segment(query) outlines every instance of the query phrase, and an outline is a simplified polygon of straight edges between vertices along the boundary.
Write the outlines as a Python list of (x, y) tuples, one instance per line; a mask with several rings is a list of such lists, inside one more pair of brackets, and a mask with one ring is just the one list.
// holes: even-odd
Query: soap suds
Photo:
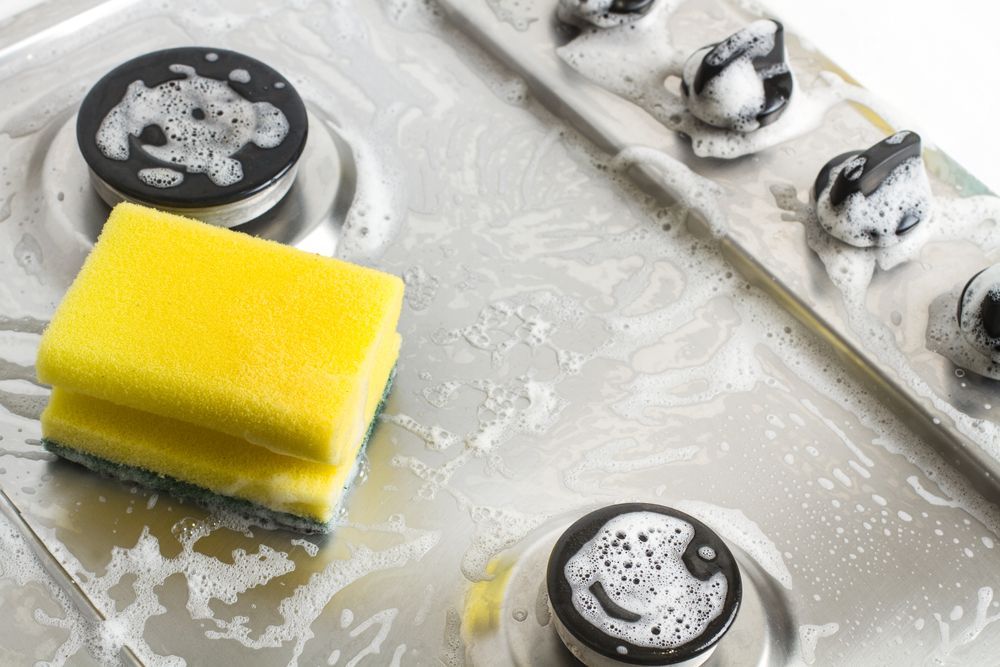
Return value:
[(933, 221), (918, 225), (911, 233), (904, 236), (893, 246), (867, 248), (850, 245), (828, 234), (819, 221), (814, 205), (800, 200), (794, 188), (782, 185), (772, 185), (770, 189), (779, 208), (787, 212), (782, 219), (802, 222), (805, 231), (807, 244), (819, 257), (826, 268), (830, 279), (846, 297), (854, 302), (862, 299), (876, 268), (887, 271), (904, 262), (911, 260), (932, 237)]
[[(786, 211), (782, 219), (800, 222), (805, 230), (807, 242), (825, 264), (830, 281), (842, 292), (849, 328), (864, 341), (865, 349), (876, 355), (879, 361), (894, 369), (917, 395), (929, 399), (935, 408), (952, 420), (959, 431), (975, 442), (994, 458), (1000, 460), (1000, 426), (991, 421), (971, 417), (952, 405), (948, 399), (937, 394), (919, 374), (901, 349), (889, 327), (868, 310), (865, 298), (876, 267), (885, 272), (906, 261), (915, 260), (924, 246), (934, 241), (967, 240), (987, 251), (1000, 246), (1000, 235), (995, 235), (995, 221), (1000, 219), (1000, 200), (991, 196), (976, 196), (961, 198), (935, 197), (933, 217), (919, 225), (898, 244), (887, 248), (855, 248), (832, 237), (820, 228), (814, 205), (802, 201), (791, 185), (771, 185), (771, 191), (779, 208)], [(945, 294), (932, 303), (928, 343), (932, 348), (951, 354), (986, 372), (992, 372), (977, 362), (975, 355), (962, 356), (972, 349), (963, 343), (954, 319), (955, 307), (951, 311), (952, 330), (947, 323), (948, 301), (957, 306), (957, 294), (951, 297)]]
[[(695, 458), (701, 449), (696, 445), (671, 448), (664, 448), (658, 444), (643, 447), (635, 439), (626, 438), (601, 445), (585, 453), (582, 460), (564, 473), (563, 480), (567, 487), (579, 492), (599, 493), (603, 490), (607, 493), (607, 477), (611, 475), (655, 468), (679, 462), (688, 462)], [(645, 453), (645, 456), (635, 456), (636, 453)]]
[[(251, 102), (231, 88), (227, 82), (200, 76), (192, 66), (175, 64), (168, 67), (171, 72), (184, 75), (150, 88), (140, 79), (130, 84), (122, 100), (109, 111), (99, 126), (96, 137), (97, 146), (106, 158), (122, 161), (130, 157), (130, 137), (139, 137), (148, 126), (158, 127), (163, 137), (163, 144), (142, 143), (142, 150), (156, 160), (177, 165), (189, 173), (205, 173), (214, 184), (220, 187), (230, 186), (243, 179), (243, 165), (234, 155), (250, 143), (264, 149), (280, 145), (289, 131), (288, 121), (283, 112), (268, 102)], [(150, 168), (139, 171), (138, 178), (148, 185), (160, 188), (174, 187), (183, 180), (183, 173), (167, 168)], [(234, 70), (229, 77), (235, 81), (249, 81), (249, 75), (243, 70)]]
[(548, 519), (547, 514), (529, 514), (507, 507), (492, 507), (475, 504), (461, 493), (453, 493), (460, 505), (467, 511), (475, 526), (471, 542), (463, 555), (461, 566), (462, 574), (471, 582), (483, 581), (492, 578), (487, 567), (491, 560), (501, 552), (517, 542)]
[(539, 5), (533, 0), (485, 0), (500, 22), (507, 23), (519, 31), (525, 31), (533, 23), (537, 22), (542, 16)]
[[(351, 638), (358, 637), (373, 627), (378, 628), (367, 645), (358, 652), (347, 662), (345, 667), (355, 667), (363, 661), (366, 657), (380, 655), (382, 651), (382, 646), (386, 640), (399, 613), (398, 608), (387, 608), (376, 613), (367, 619), (361, 622), (348, 633)], [(405, 651), (405, 645), (401, 645), (393, 655), (392, 664), (398, 664), (398, 659), (401, 655), (400, 648)]]
[(832, 622), (822, 625), (813, 625), (805, 624), (799, 626), (799, 637), (801, 656), (803, 662), (807, 665), (813, 665), (816, 661), (816, 650), (819, 639), (831, 637), (839, 631), (840, 627), (838, 623)]
[(737, 546), (753, 559), (772, 577), (785, 588), (791, 590), (793, 585), (792, 575), (785, 563), (783, 556), (772, 540), (765, 535), (758, 524), (751, 520), (740, 510), (727, 508), (700, 501), (686, 500), (675, 503), (677, 508), (703, 521), (731, 543)]
[[(876, 190), (866, 197), (861, 191), (852, 193), (836, 207), (830, 202), (830, 192), (837, 178), (846, 170), (863, 168), (862, 157), (855, 157), (847, 160), (831, 170), (828, 186), (822, 192), (817, 193), (816, 216), (821, 226), (828, 234), (852, 246), (863, 248), (875, 246), (882, 248), (897, 245), (914, 234), (921, 227), (927, 224), (932, 214), (930, 187), (921, 158), (911, 158), (898, 166), (887, 176)], [(911, 215), (920, 220), (917, 227), (905, 234), (898, 234), (896, 229), (902, 215)]]
[[(504, 444), (517, 435), (546, 433), (567, 403), (555, 394), (553, 385), (521, 377), (506, 385), (500, 385), (488, 380), (475, 380), (460, 384), (480, 401), (475, 410), (478, 417), (478, 425), (463, 435), (454, 434), (439, 426), (425, 426), (410, 416), (384, 414), (383, 419), (402, 427), (421, 438), (431, 450), (444, 451), (461, 441), (462, 447), (454, 456), (439, 466), (430, 466), (419, 458), (402, 455), (395, 456), (390, 463), (395, 467), (407, 468), (425, 482), (419, 495), (426, 499), (433, 499), (439, 490), (447, 487), (454, 474), (471, 461), (477, 459), (485, 460), (492, 470), (501, 471), (506, 469), (500, 450)], [(454, 401), (458, 395), (453, 388), (437, 407), (444, 407)]]
[[(694, 577), (681, 558), (696, 533), (692, 524), (677, 518), (654, 512), (630, 512), (612, 518), (566, 562), (564, 574), (570, 586), (573, 606), (583, 617), (605, 634), (643, 647), (674, 648), (689, 642), (702, 635), (710, 624), (722, 611), (729, 587), (727, 577), (721, 571), (704, 580)], [(635, 620), (624, 621), (611, 615), (593, 590), (599, 583), (608, 598), (618, 606), (638, 616)]]
[(928, 323), (926, 335), (926, 342), (928, 349), (944, 356), (961, 368), (971, 371), (981, 376), (994, 379), (1000, 379), (1000, 364), (988, 353), (984, 350), (984, 346), (975, 343), (962, 331), (956, 316), (959, 300), (965, 285), (956, 285), (955, 287), (934, 299), (928, 308)]
[(430, 274), (420, 266), (415, 266), (408, 269), (403, 273), (402, 277), (406, 285), (405, 298), (408, 306), (415, 311), (423, 311), (430, 307), (440, 287), (440, 282), (438, 278)]
[(401, 540), (396, 545), (380, 549), (373, 549), (363, 544), (356, 545), (346, 559), (331, 560), (322, 570), (312, 574), (307, 582), (297, 587), (277, 605), (277, 610), (283, 620), (282, 624), (269, 626), (262, 632), (254, 632), (247, 624), (249, 618), (238, 616), (230, 620), (214, 619), (218, 629), (206, 632), (206, 637), (232, 639), (249, 648), (276, 647), (291, 643), (294, 647), (290, 664), (296, 664), (307, 642), (314, 636), (313, 625), (327, 604), (338, 592), (359, 579), (373, 572), (402, 567), (408, 563), (419, 560), (439, 542), (439, 531), (426, 531), (409, 528), (400, 516), (395, 516), (385, 523), (361, 528), (398, 535)]
[(864, 97), (865, 102), (872, 103), (871, 98), (828, 71), (808, 88), (794, 82), (794, 92), (781, 117), (771, 124), (750, 132), (718, 128), (703, 122), (690, 111), (683, 97), (666, 85), (669, 79), (681, 79), (688, 56), (671, 44), (669, 24), (671, 16), (681, 2), (657, 2), (649, 12), (640, 19), (618, 27), (586, 29), (570, 43), (557, 49), (559, 56), (575, 69), (598, 85), (636, 104), (670, 129), (689, 136), (695, 155), (731, 159), (761, 151), (807, 133), (820, 125), (829, 109), (844, 100)]
[[(724, 278), (728, 268), (706, 244), (692, 241), (682, 230), (687, 212), (682, 206), (667, 210), (647, 210), (638, 194), (613, 199), (594, 195), (605, 190), (585, 169), (566, 169), (564, 153), (568, 140), (562, 135), (542, 156), (538, 169), (547, 176), (543, 185), (524, 181), (513, 160), (505, 161), (504, 142), (522, 140), (543, 144), (549, 133), (534, 131), (520, 115), (516, 120), (525, 126), (512, 128), (491, 118), (462, 117), (465, 125), (428, 135), (436, 140), (419, 143), (413, 137), (445, 119), (448, 108), (436, 107), (420, 125), (391, 127), (387, 139), (391, 148), (410, 155), (426, 149), (428, 163), (439, 165), (441, 174), (428, 172), (410, 196), (426, 207), (434, 223), (414, 234), (399, 234), (406, 257), (391, 256), (385, 261), (399, 272), (417, 262), (445, 285), (426, 309), (411, 319), (442, 318), (441, 328), (449, 332), (474, 325), (481, 310), (497, 301), (527, 307), (518, 315), (499, 314), (497, 321), (503, 323), (473, 345), (477, 331), (428, 348), (431, 352), (419, 367), (438, 380), (437, 391), (428, 394), (427, 405), (401, 401), (400, 409), (421, 424), (438, 425), (462, 440), (439, 452), (426, 448), (425, 440), (385, 423), (401, 453), (423, 461), (429, 469), (443, 468), (453, 455), (465, 450), (464, 437), (478, 428), (466, 428), (462, 416), (484, 402), (470, 383), (477, 378), (487, 378), (495, 385), (523, 389), (523, 383), (511, 380), (524, 374), (525, 366), (537, 372), (535, 392), (556, 402), (574, 397), (577, 382), (596, 383), (602, 393), (590, 412), (559, 413), (546, 430), (544, 441), (563, 445), (572, 422), (580, 418), (580, 428), (609, 429), (608, 441), (623, 435), (609, 432), (623, 424), (610, 409), (598, 413), (606, 398), (612, 403), (623, 396), (634, 354), (679, 330), (681, 322), (705, 320), (706, 325), (717, 322), (728, 332), (733, 318), (723, 318), (728, 302), (736, 310), (740, 334), (719, 335), (726, 356), (750, 360), (738, 367), (739, 382), (730, 389), (726, 377), (712, 378), (723, 365), (702, 366), (706, 359), (716, 359), (690, 342), (691, 336), (670, 338), (683, 353), (657, 364), (655, 374), (669, 379), (675, 363), (704, 368), (703, 379), (691, 371), (690, 380), (712, 382), (717, 390), (703, 394), (707, 403), (677, 403), (672, 419), (698, 419), (703, 413), (723, 408), (727, 399), (758, 387), (763, 392), (780, 393), (787, 389), (775, 386), (775, 373), (761, 361), (774, 348), (796, 376), (808, 365), (824, 364), (829, 350), (812, 348), (804, 331), (760, 295), (745, 289), (740, 278)], [(836, 369), (822, 372), (816, 369), (802, 381), (825, 400), (816, 400), (817, 409), (830, 416), (840, 411), (865, 410), (857, 427), (853, 415), (835, 419), (838, 427), (868, 429), (872, 432), (858, 441), (859, 448), (880, 461), (873, 484), (891, 483), (886, 451), (914, 459), (924, 489), (934, 489), (934, 496), (964, 509), (980, 501), (958, 476), (947, 477), (947, 463), (923, 452), (924, 444), (912, 444), (913, 437), (877, 404), (876, 398), (861, 391)], [(557, 490), (560, 472), (580, 462), (576, 459), (550, 460), (531, 458), (533, 448), (544, 454), (550, 451), (527, 432), (515, 432), (490, 453), (512, 467), (524, 453), (532, 468), (507, 471), (516, 485), (526, 480)], [(468, 454), (460, 477), (448, 482), (457, 489), (476, 488), (475, 503), (488, 503), (487, 485), (508, 483), (498, 464), (490, 468), (483, 459)], [(523, 293), (538, 290), (536, 265), (547, 262), (567, 270), (547, 301), (521, 298)], [(701, 455), (714, 456), (724, 450), (730, 458), (751, 445), (757, 423), (750, 423), (746, 443), (734, 439), (731, 448), (706, 442), (692, 466), (704, 465)], [(448, 271), (462, 245), (449, 236), (465, 234), (477, 238), (475, 265)], [(448, 614), (445, 656), (454, 663), (461, 662), (460, 615)], [(782, 549), (794, 548), (779, 518), (753, 515), (762, 530)], [(795, 575), (796, 590), (804, 590), (809, 568), (821, 563), (798, 555), (785, 557)], [(572, 209), (588, 224), (575, 226), (557, 213), (567, 198), (579, 199), (587, 205)], [(304, 47), (315, 48), (319, 58), (341, 58), (315, 46), (335, 32), (322, 25), (315, 30), (324, 36), (303, 41)], [(500, 513), (484, 512), (484, 519), (470, 528), (449, 527), (461, 536), (481, 525), (484, 532), (491, 530), (491, 520), (506, 521)], [(610, 267), (601, 290), (584, 288), (586, 280), (602, 266)], [(428, 630), (433, 644), (440, 640), (444, 613), (429, 617), (438, 624)], [(336, 627), (338, 606), (331, 604), (332, 622), (316, 621), (314, 630)], [(641, 477), (642, 469), (619, 473), (622, 487)], [(928, 535), (928, 541), (946, 557), (949, 542)], [(804, 449), (795, 452), (797, 467), (816, 459)], [(776, 485), (796, 480), (796, 475), (780, 473), (777, 467), (773, 475)], [(775, 342), (783, 326), (790, 326), (794, 333), (783, 344)], [(835, 567), (822, 573), (835, 584), (845, 570)], [(931, 502), (925, 509), (959, 517), (964, 512), (943, 510)], [(817, 521), (814, 534), (822, 541), (830, 527)], [(408, 470), (385, 471), (400, 474), (393, 482), (403, 489)], [(853, 628), (837, 640), (854, 640), (862, 633)], [(379, 107), (385, 98), (364, 96), (364, 103)], [(455, 139), (438, 153), (439, 138), (453, 135)], [(532, 498), (519, 511), (526, 516), (529, 510), (549, 511), (551, 507), (527, 507)], [(561, 320), (555, 303), (575, 314)], [(518, 391), (515, 408), (522, 408), (527, 391)], [(551, 375), (544, 374), (549, 355), (555, 355)], [(157, 513), (169, 511), (167, 501), (159, 501)], [(349, 121), (363, 133), (367, 121)], [(392, 56), (405, 60), (409, 53), (403, 48)], [(422, 335), (431, 336), (432, 328), (413, 328)], [(698, 389), (678, 386), (679, 396)], [(247, 22), (242, 14), (233, 18), (235, 26)], [(747, 471), (748, 479), (757, 479), (761, 471)], [(474, 137), (478, 150), (466, 149)], [(812, 447), (827, 452), (824, 441)], [(425, 657), (434, 653), (417, 644)], [(425, 221), (413, 210), (410, 215), (419, 222)], [(389, 639), (381, 657), (388, 659)], [(518, 338), (511, 346), (505, 334)], [(946, 619), (952, 604), (942, 607)], [(971, 618), (971, 606), (967, 603), (966, 620)], [(863, 566), (881, 568), (874, 560)], [(185, 26), (200, 25), (192, 17)], [(588, 327), (592, 324), (602, 335), (594, 334)], [(429, 249), (417, 248), (417, 244), (432, 244)], [(505, 194), (500, 202), (494, 188)], [(786, 438), (779, 433), (775, 447)], [(300, 548), (291, 552), (304, 559)], [(803, 410), (810, 425), (815, 420)], [(512, 171), (520, 178), (507, 180)], [(619, 265), (624, 278), (616, 278)], [(799, 518), (797, 509), (787, 515)], [(341, 654), (339, 665), (348, 659)], [(221, 611), (223, 604), (212, 602)]]
[[(557, 17), (562, 21), (583, 28), (609, 28), (634, 23), (655, 12), (670, 11), (661, 6), (668, 4), (679, 4), (678, 0), (648, 0), (644, 3), (636, 1), (622, 3), (618, 0), (559, 0), (557, 8)], [(633, 5), (635, 10), (616, 9), (616, 5)]]
[(24, 233), (13, 249), (13, 257), (20, 268), (27, 274), (37, 279), (40, 283), (45, 281), (43, 280), (44, 272), (43, 268), (44, 254), (41, 246), (37, 239), (30, 233)]
[[(761, 123), (758, 117), (765, 111), (768, 102), (763, 77), (789, 76), (783, 42), (776, 45), (777, 24), (769, 20), (757, 20), (718, 44), (695, 51), (687, 60), (682, 71), (683, 90), (688, 109), (694, 117), (711, 126), (745, 133), (759, 130)], [(781, 49), (781, 64), (770, 67), (766, 72), (758, 72), (754, 60), (769, 54), (777, 48)], [(705, 83), (703, 89), (697, 91), (698, 75), (703, 66), (718, 67), (724, 65), (723, 69)]]
[(967, 341), (995, 362), (1000, 362), (1000, 336), (987, 330), (987, 325), (995, 325), (993, 321), (987, 322), (987, 305), (993, 306), (994, 311), (1000, 299), (1000, 265), (993, 265), (973, 277), (966, 285), (964, 295), (961, 295), (957, 310), (959, 327)]
[(929, 307), (926, 341), (929, 349), (943, 355), (962, 368), (987, 378), (1000, 379), (1000, 342), (987, 332), (982, 314), (987, 300), (995, 303), (1000, 282), (1000, 266), (994, 265), (974, 275), (965, 285), (957, 285), (934, 300)]
[[(198, 543), (223, 529), (251, 537), (256, 526), (245, 518), (224, 514), (201, 520), (183, 518), (174, 525), (172, 531), (181, 549), (175, 556), (164, 556), (165, 549), (146, 526), (132, 547), (113, 547), (109, 561), (100, 573), (91, 573), (68, 551), (58, 545), (53, 553), (73, 572), (85, 579), (87, 594), (107, 618), (89, 630), (80, 623), (89, 650), (102, 662), (112, 664), (123, 647), (129, 647), (145, 665), (178, 667), (187, 663), (181, 656), (160, 654), (147, 643), (144, 634), (148, 620), (167, 611), (159, 595), (167, 580), (181, 575), (187, 586), (186, 608), (191, 618), (211, 624), (204, 636), (210, 639), (231, 639), (251, 648), (291, 646), (289, 665), (297, 665), (306, 643), (314, 636), (312, 626), (335, 594), (369, 573), (401, 567), (420, 559), (439, 542), (439, 532), (408, 528), (401, 516), (393, 516), (381, 524), (366, 525), (343, 522), (343, 527), (395, 538), (395, 544), (374, 549), (364, 544), (353, 545), (347, 558), (329, 560), (326, 565), (288, 593), (275, 608), (283, 621), (260, 632), (250, 630), (247, 616), (236, 615), (229, 619), (213, 609), (215, 600), (232, 607), (251, 591), (266, 586), (295, 570), (295, 562), (285, 553), (259, 543), (256, 553), (234, 548), (227, 560), (200, 551)], [(127, 580), (135, 597), (123, 606), (116, 601), (114, 590)], [(0, 538), (0, 548), (9, 543)]]
[(158, 167), (156, 168), (145, 168), (138, 171), (137, 175), (140, 181), (150, 186), (163, 189), (177, 186), (184, 181), (184, 173), (170, 168)]
[(633, 146), (622, 150), (611, 163), (612, 169), (623, 170), (634, 165), (654, 168), (659, 181), (682, 207), (698, 211), (708, 224), (714, 234), (721, 236), (727, 229), (726, 217), (719, 204), (723, 194), (721, 186), (697, 174), (681, 162), (661, 151), (649, 147)]
[(1000, 619), (1000, 613), (989, 615), (994, 597), (993, 587), (985, 586), (978, 589), (974, 617), (963, 630), (953, 632), (952, 625), (961, 619), (961, 614), (951, 616), (957, 616), (946, 621), (941, 613), (935, 612), (933, 616), (937, 622), (940, 635), (940, 643), (933, 653), (933, 659), (938, 663), (950, 664), (949, 659), (954, 652), (975, 642), (988, 627)]
[(69, 635), (56, 649), (52, 656), (35, 664), (60, 667), (83, 649), (92, 627), (76, 608), (63, 590), (43, 569), (16, 527), (0, 512), (0, 580), (12, 579), (20, 588), (33, 584), (41, 586), (60, 609), (62, 616), (52, 616), (37, 608), (33, 616), (35, 621), (45, 626), (64, 629)]

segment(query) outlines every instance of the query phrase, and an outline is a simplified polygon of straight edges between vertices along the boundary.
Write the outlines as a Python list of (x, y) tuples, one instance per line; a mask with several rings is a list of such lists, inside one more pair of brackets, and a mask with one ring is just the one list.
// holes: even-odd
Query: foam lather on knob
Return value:
[(786, 59), (782, 25), (776, 21), (764, 19), (754, 22), (719, 43), (704, 47), (693, 53), (686, 62), (683, 71), (681, 90), (693, 115), (709, 125), (741, 132), (750, 132), (775, 122), (788, 106), (793, 90), (793, 78)]
[(834, 157), (820, 170), (813, 188), (817, 217), (821, 226), (834, 237), (856, 247), (887, 247), (899, 243), (903, 237), (929, 218), (932, 210), (932, 198), (929, 183), (921, 156), (921, 141), (918, 134), (901, 130), (864, 151), (852, 151)]

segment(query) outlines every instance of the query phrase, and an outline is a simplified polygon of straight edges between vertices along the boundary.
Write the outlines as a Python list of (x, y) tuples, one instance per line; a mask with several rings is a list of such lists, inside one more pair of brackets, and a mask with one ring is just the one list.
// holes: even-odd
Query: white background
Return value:
[[(948, 0), (944, 2), (915, 0), (761, 0), (792, 30), (799, 33), (892, 107), (895, 116), (949, 154), (990, 187), (1000, 194), (1000, 5), (990, 0)], [(39, 0), (0, 0), (0, 19), (35, 4)]]
[(916, 0), (763, 0), (764, 4), (793, 31), (801, 35), (891, 106), (895, 116), (938, 146), (996, 192), (1000, 194), (1000, 4), (987, 0), (950, 0), (943, 2)]

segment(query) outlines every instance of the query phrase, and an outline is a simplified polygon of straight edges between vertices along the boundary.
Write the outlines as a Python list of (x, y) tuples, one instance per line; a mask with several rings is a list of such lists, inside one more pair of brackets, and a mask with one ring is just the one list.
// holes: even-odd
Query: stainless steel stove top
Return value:
[[(877, 275), (866, 293), (866, 316), (891, 330), (895, 353), (873, 348), (805, 240), (802, 224), (780, 209), (771, 188), (794, 187), (803, 201), (817, 169), (833, 154), (875, 142), (887, 129), (869, 113), (847, 102), (834, 106), (819, 129), (754, 156), (730, 162), (696, 158), (683, 141), (636, 107), (581, 78), (554, 54), (569, 35), (553, 23), (553, 3), (498, 0), (360, 3), (112, 2), (47, 3), (0, 26), (0, 303), (0, 487), (11, 503), (0, 503), (0, 662), (97, 662), (86, 647), (138, 664), (558, 664), (572, 660), (557, 641), (539, 587), (548, 546), (571, 520), (597, 505), (632, 499), (671, 505), (700, 518), (730, 543), (744, 573), (745, 608), (710, 664), (990, 664), (999, 647), (997, 461), (949, 416), (951, 409), (987, 420), (996, 385), (964, 378), (923, 344), (928, 304), (992, 252), (962, 241), (932, 243), (916, 261)], [(48, 391), (33, 380), (38, 336), (84, 258), (105, 214), (66, 130), (87, 87), (115, 65), (144, 51), (198, 43), (250, 53), (289, 76), (309, 106), (311, 135), (291, 205), (248, 230), (319, 252), (345, 254), (404, 276), (407, 286), (399, 376), (338, 529), (328, 539), (269, 530), (90, 474), (41, 451), (37, 418)], [(720, 185), (726, 227), (719, 239), (660, 185), (655, 171), (636, 172), (636, 184), (612, 172), (611, 154), (632, 143), (652, 146)], [(357, 180), (373, 170), (387, 173), (406, 215), (387, 247), (343, 246), (343, 227), (353, 196), (373, 197)], [(727, 3), (690, 0), (671, 22), (687, 49), (729, 34), (751, 15)], [(943, 154), (926, 153), (938, 195), (973, 194), (979, 186)], [(799, 80), (809, 87), (833, 65), (789, 35), (789, 52)], [(351, 151), (356, 136), (371, 137), (378, 161)]]

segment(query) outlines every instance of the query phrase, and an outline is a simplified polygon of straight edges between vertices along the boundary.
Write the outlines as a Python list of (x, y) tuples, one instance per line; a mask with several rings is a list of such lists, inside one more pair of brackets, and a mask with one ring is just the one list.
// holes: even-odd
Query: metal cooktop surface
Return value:
[[(847, 100), (831, 105), (820, 126), (755, 155), (729, 161), (697, 157), (687, 142), (640, 108), (577, 74), (555, 51), (574, 37), (554, 20), (554, 3), (511, 0), (253, 3), (219, 0), (195, 2), (74, 1), (41, 5), (0, 24), (0, 307), (0, 604), (0, 662), (90, 664), (114, 658), (130, 664), (573, 664), (557, 640), (540, 586), (549, 547), (564, 527), (593, 507), (620, 501), (648, 501), (677, 507), (707, 523), (729, 543), (744, 574), (744, 608), (709, 664), (990, 664), (1000, 647), (997, 488), (986, 426), (997, 386), (967, 377), (924, 345), (929, 303), (991, 257), (992, 235), (930, 242), (915, 261), (876, 274), (859, 305), (839, 288), (807, 245), (801, 207), (816, 171), (831, 155), (869, 145), (886, 134), (886, 122)], [(40, 334), (92, 244), (108, 211), (93, 192), (73, 135), (75, 109), (91, 84), (119, 63), (147, 51), (181, 45), (207, 45), (248, 53), (286, 75), (304, 97), (311, 133), (292, 192), (273, 213), (240, 229), (397, 273), (407, 282), (398, 378), (335, 533), (326, 537), (272, 530), (91, 474), (40, 449), (38, 417), (48, 395), (32, 369)], [(732, 33), (756, 11), (711, 0), (682, 3), (668, 22), (679, 47), (689, 50)], [(717, 184), (714, 210), (693, 201), (651, 163), (629, 180), (612, 154), (639, 143)], [(924, 154), (940, 197), (976, 194), (983, 188), (932, 148)], [(790, 60), (803, 90), (819, 90), (833, 65), (788, 34)]]

